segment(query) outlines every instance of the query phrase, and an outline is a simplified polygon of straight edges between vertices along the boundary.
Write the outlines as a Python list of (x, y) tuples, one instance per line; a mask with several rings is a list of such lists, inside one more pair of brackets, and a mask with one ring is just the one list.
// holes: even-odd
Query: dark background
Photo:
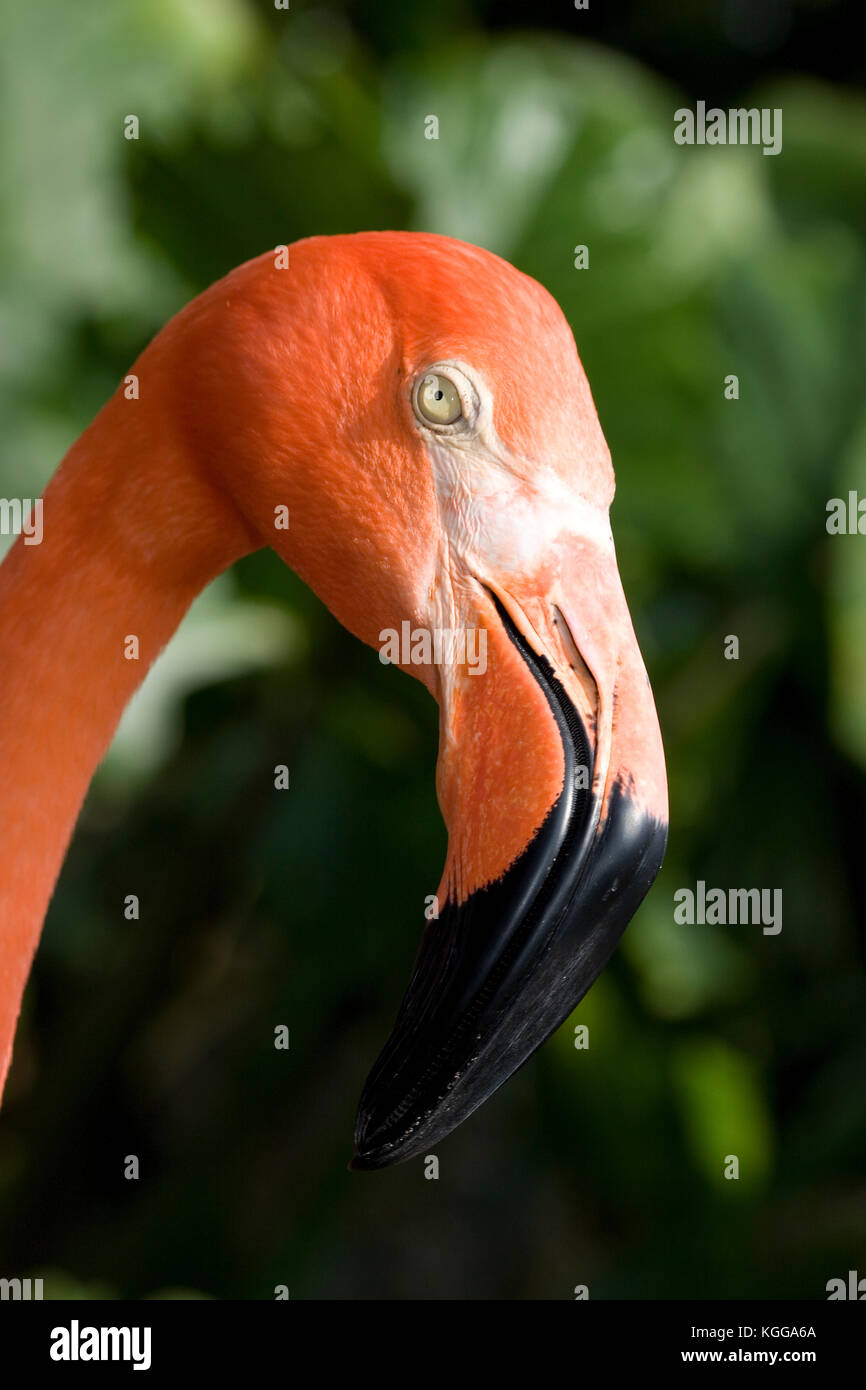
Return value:
[[(190, 297), (242, 259), (304, 235), (390, 226), (441, 231), (489, 246), (546, 284), (570, 317), (618, 472), (613, 521), (623, 579), (659, 706), (671, 782), (671, 842), (664, 870), (610, 966), (568, 1023), (512, 1081), (438, 1149), (440, 1181), (425, 1181), (421, 1160), (374, 1176), (347, 1173), (356, 1100), (400, 999), (446, 845), (433, 787), (438, 717), (426, 691), (354, 642), (270, 552), (249, 558), (207, 592), (147, 681), (90, 793), (51, 911), (27, 998), (0, 1127), (0, 1276), (43, 1275), (48, 1297), (197, 1296), (269, 1298), (280, 1283), (296, 1298), (569, 1298), (580, 1283), (596, 1298), (824, 1298), (827, 1280), (866, 1268), (866, 997), (862, 828), (866, 803), (866, 538), (826, 534), (827, 500), (865, 486), (866, 114), (853, 5), (772, 3), (498, 4), (293, 4), (289, 14), (244, 1), (45, 4), (3, 8), (0, 254), (0, 493), (33, 497), (151, 335)], [(784, 149), (676, 147), (673, 110), (698, 101), (783, 108)], [(672, 894), (696, 883), (784, 890), (784, 930), (676, 925)], [(291, 792), (273, 791), (273, 766), (291, 766)], [(124, 921), (123, 898), (141, 894), (142, 921)], [(271, 1045), (277, 1023), (292, 1029), (288, 1054)], [(141, 118), (140, 141), (121, 138), (128, 112)], [(573, 1049), (575, 1023), (589, 1024), (590, 1050)], [(440, 141), (422, 139), (426, 114), (439, 115)], [(572, 268), (577, 243), (590, 246), (590, 270)], [(739, 1181), (722, 1178), (726, 1154), (740, 1157)], [(127, 1154), (139, 1155), (140, 1180), (123, 1179)], [(739, 635), (740, 660), (723, 659), (727, 635)], [(741, 398), (724, 400), (723, 379), (734, 372)]]

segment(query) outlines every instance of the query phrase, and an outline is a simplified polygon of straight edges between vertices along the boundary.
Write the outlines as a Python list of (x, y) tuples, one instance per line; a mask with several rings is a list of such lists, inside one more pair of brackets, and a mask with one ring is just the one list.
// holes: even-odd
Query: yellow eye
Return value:
[(455, 422), (462, 416), (463, 410), (460, 394), (454, 382), (444, 375), (431, 372), (421, 379), (416, 390), (416, 402), (419, 413), (429, 423), (440, 425), (447, 425)]

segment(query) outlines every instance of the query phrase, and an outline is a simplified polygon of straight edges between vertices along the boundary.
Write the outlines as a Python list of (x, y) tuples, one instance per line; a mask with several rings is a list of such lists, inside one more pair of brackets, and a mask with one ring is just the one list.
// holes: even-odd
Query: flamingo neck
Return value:
[(11, 1058), (12, 1041), (24, 987), (48, 904), (86, 790), (129, 699), (199, 591), (234, 560), (257, 546), (235, 510), (211, 483), (183, 439), (176, 408), (126, 399), (119, 391), (68, 453), (44, 496), (42, 543), (29, 546), (20, 535), (0, 569), (0, 757), (5, 791), (0, 819), (0, 1093)]

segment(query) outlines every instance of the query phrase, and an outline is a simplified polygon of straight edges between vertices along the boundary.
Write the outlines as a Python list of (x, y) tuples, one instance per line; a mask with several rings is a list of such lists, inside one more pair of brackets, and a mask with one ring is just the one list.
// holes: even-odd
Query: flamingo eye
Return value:
[(436, 425), (450, 425), (458, 421), (463, 414), (463, 405), (458, 387), (449, 377), (437, 372), (429, 372), (420, 378), (415, 388), (415, 403), (416, 411), (426, 423)]

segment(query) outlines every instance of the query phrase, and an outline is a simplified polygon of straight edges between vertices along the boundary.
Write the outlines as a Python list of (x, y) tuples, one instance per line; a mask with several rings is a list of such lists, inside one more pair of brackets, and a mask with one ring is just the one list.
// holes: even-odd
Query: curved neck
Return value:
[[(199, 591), (222, 570), (257, 545), (234, 508), (215, 489), (185, 445), (170, 406), (125, 399), (121, 389), (68, 453), (44, 496), (42, 541), (36, 546), (19, 537), (0, 569), (0, 761), (6, 790), (0, 820), (0, 1093), (5, 1079), (24, 986), (57, 875), (88, 785), (129, 699)], [(153, 378), (142, 381), (142, 394), (165, 400)]]

